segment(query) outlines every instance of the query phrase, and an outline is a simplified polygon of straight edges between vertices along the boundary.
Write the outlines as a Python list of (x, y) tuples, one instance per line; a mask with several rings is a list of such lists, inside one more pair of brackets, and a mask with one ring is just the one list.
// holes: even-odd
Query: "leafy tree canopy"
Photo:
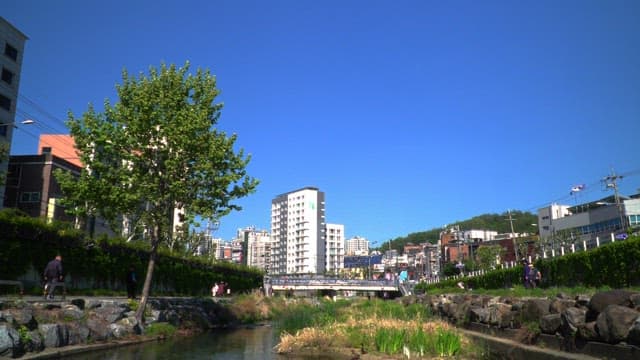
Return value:
[[(190, 74), (188, 63), (180, 69), (174, 65), (149, 68), (149, 73), (134, 77), (124, 70), (122, 84), (116, 86), (118, 101), (113, 106), (107, 99), (102, 113), (98, 113), (91, 105), (80, 119), (69, 113), (68, 125), (84, 166), (78, 179), (63, 171), (56, 174), (63, 190), (68, 209), (80, 216), (99, 215), (117, 224), (123, 214), (128, 220), (141, 224), (151, 243), (150, 259), (140, 307), (143, 309), (146, 302), (159, 243), (171, 237), (174, 209), (182, 209), (188, 222), (196, 217), (218, 219), (231, 211), (241, 209), (233, 201), (254, 192), (259, 181), (247, 175), (245, 169), (250, 159), (243, 151), (234, 149), (236, 134), (229, 136), (216, 128), (222, 104), (213, 102), (219, 93), (214, 76), (207, 70), (198, 69), (195, 74)], [(140, 308), (136, 317), (142, 317)]]

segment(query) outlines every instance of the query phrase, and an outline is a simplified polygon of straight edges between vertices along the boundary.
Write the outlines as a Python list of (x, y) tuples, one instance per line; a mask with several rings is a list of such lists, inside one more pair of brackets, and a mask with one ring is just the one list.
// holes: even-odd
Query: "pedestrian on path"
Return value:
[(54, 259), (49, 262), (45, 268), (43, 275), (45, 282), (45, 296), (48, 300), (52, 300), (54, 298), (55, 288), (58, 282), (63, 282), (62, 256), (58, 254)]

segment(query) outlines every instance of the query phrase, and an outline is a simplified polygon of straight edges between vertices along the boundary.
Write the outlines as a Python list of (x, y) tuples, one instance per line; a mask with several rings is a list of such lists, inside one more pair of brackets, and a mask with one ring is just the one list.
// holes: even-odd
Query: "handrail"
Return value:
[(0, 285), (11, 285), (18, 286), (20, 290), (20, 292), (19, 294), (21, 298), (24, 294), (24, 287), (21, 281), (11, 280), (0, 280)]

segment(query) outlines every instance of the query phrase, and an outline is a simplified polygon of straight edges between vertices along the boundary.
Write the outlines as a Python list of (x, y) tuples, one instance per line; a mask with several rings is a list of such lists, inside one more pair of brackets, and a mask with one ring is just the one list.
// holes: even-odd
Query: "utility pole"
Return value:
[(509, 216), (508, 221), (510, 221), (511, 237), (512, 237), (514, 252), (516, 262), (518, 261), (519, 257), (518, 251), (516, 238), (513, 225), (513, 220), (515, 220), (512, 216), (511, 210), (509, 208), (508, 213)]
[(607, 189), (611, 188), (614, 192), (614, 196), (619, 215), (621, 229), (624, 231), (626, 228), (626, 223), (625, 218), (622, 207), (618, 190), (617, 181), (622, 179), (624, 177), (621, 175), (617, 175), (612, 167), (611, 174), (605, 177), (602, 181)]

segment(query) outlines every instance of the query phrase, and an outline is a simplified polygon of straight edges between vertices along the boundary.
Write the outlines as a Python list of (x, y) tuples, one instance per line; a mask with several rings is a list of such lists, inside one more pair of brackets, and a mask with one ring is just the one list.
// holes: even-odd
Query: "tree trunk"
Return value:
[(157, 256), (157, 252), (159, 243), (159, 235), (158, 226), (156, 225), (152, 234), (151, 247), (147, 271), (142, 291), (140, 303), (135, 315), (137, 321), (142, 327), (143, 321), (143, 317), (148, 299), (153, 275), (156, 260)]

